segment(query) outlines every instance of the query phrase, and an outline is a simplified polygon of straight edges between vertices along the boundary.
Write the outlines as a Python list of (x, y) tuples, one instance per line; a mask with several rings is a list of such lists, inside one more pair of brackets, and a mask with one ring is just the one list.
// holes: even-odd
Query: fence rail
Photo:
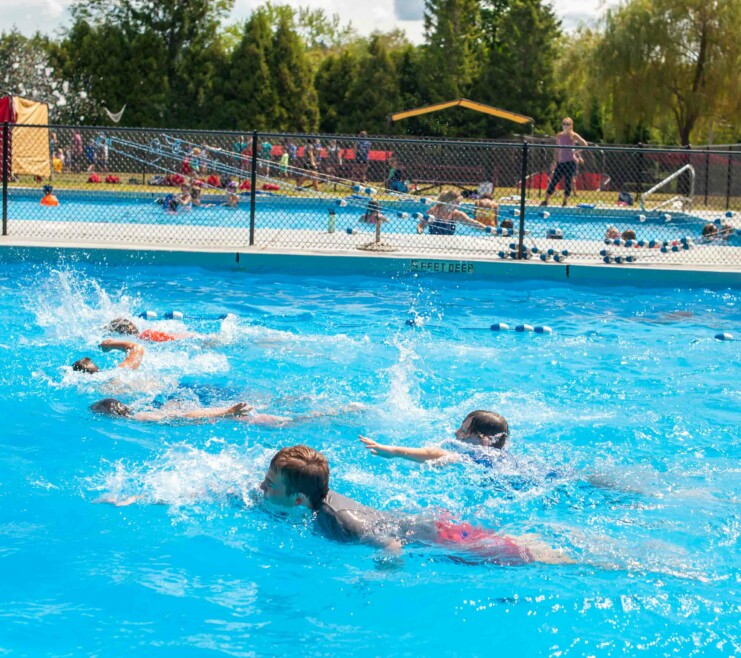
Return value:
[[(78, 126), (36, 126), (3, 124), (0, 151), (2, 166), (2, 228), (7, 240), (165, 245), (292, 250), (373, 251), (523, 259), (549, 262), (566, 260), (622, 265), (662, 263), (691, 267), (717, 266), (741, 268), (741, 149), (672, 149), (606, 146), (568, 147), (531, 140), (521, 143), (463, 140), (142, 129), (106, 129)], [(641, 209), (642, 195), (651, 193), (652, 210)]]

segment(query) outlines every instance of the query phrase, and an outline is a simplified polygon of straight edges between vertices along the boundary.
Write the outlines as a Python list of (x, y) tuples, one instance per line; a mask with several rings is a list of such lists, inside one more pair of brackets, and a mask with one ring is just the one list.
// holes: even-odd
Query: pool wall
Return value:
[(158, 265), (182, 265), (233, 269), (249, 272), (352, 274), (388, 276), (415, 276), (452, 278), (464, 281), (471, 278), (505, 282), (523, 280), (562, 281), (576, 284), (655, 287), (695, 287), (712, 288), (741, 287), (741, 272), (714, 268), (646, 267), (606, 267), (597, 265), (508, 261), (468, 258), (429, 257), (394, 254), (372, 254), (282, 253), (217, 250), (205, 251), (150, 249), (31, 246), (2, 246), (0, 250), (0, 262), (51, 262), (58, 261), (104, 263), (115, 265), (137, 264)]

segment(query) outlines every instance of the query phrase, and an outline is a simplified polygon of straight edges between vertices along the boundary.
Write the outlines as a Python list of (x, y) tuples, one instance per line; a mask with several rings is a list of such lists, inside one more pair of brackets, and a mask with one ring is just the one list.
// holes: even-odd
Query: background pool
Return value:
[[(194, 268), (93, 266), (68, 261), (51, 266), (6, 263), (0, 271), (0, 359), (2, 446), (0, 453), (0, 653), (15, 655), (314, 655), (733, 656), (740, 652), (739, 539), (739, 351), (741, 343), (714, 341), (715, 332), (740, 330), (739, 291), (576, 288), (538, 283), (506, 284), (441, 279), (262, 275)], [(236, 511), (223, 498), (225, 487), (258, 484), (275, 449), (301, 441), (324, 450), (331, 460), (333, 489), (385, 509), (415, 511), (447, 509), (462, 519), (514, 533), (532, 531), (579, 557), (583, 563), (570, 567), (465, 565), (452, 563), (434, 549), (409, 549), (402, 568), (387, 569), (371, 548), (332, 544), (300, 523), (272, 517), (260, 504)], [(215, 402), (244, 399), (275, 412), (329, 411), (360, 401), (365, 410), (286, 429), (255, 428), (231, 421), (193, 426), (146, 425), (92, 416), (87, 406), (110, 391), (108, 375), (84, 378), (64, 366), (87, 353), (109, 366), (116, 358), (96, 351), (103, 324), (114, 315), (144, 310), (181, 310), (203, 319), (185, 319), (186, 328), (215, 335), (210, 340), (154, 345), (120, 397), (142, 409), (171, 396)], [(359, 433), (406, 445), (437, 444), (474, 408), (494, 408), (510, 419), (512, 464), (496, 471), (469, 465), (443, 469), (370, 458), (356, 441)], [(553, 335), (496, 333), (487, 329), (493, 321), (551, 325)], [(92, 502), (110, 491), (166, 503), (117, 508)], [(611, 489), (586, 484), (587, 473), (614, 483)], [(405, 325), (414, 316), (422, 327)]]
[[(250, 223), (249, 196), (244, 196), (238, 209), (220, 207), (202, 208), (172, 214), (164, 212), (161, 206), (154, 203), (154, 198), (173, 192), (175, 188), (162, 188), (150, 199), (106, 199), (99, 196), (80, 197), (73, 192), (66, 199), (64, 190), (59, 191), (61, 206), (54, 208), (39, 207), (37, 196), (30, 196), (24, 192), (11, 194), (9, 205), (10, 230), (14, 219), (62, 222), (89, 222), (249, 228)], [(543, 208), (529, 206), (526, 211), (526, 230), (535, 238), (544, 238), (550, 228), (560, 227), (565, 239), (603, 239), (607, 226), (614, 225), (622, 231), (633, 228), (639, 239), (675, 240), (688, 235), (698, 240), (708, 219), (670, 211), (671, 221), (665, 223), (665, 213), (644, 213), (645, 223), (639, 220), (640, 210), (551, 207), (547, 209), (549, 217), (541, 217)], [(256, 208), (256, 228), (328, 230), (330, 209), (337, 213), (334, 222), (337, 232), (348, 228), (371, 233), (375, 228), (359, 222), (367, 203), (366, 199), (348, 199), (344, 207), (337, 206), (335, 198), (313, 199), (282, 197), (259, 197)], [(384, 233), (415, 234), (418, 222), (412, 215), (430, 208), (418, 203), (391, 201), (381, 201), (382, 209), (390, 221), (382, 227)], [(500, 219), (511, 219), (519, 227), (518, 208), (504, 203), (500, 208)], [(482, 235), (477, 229), (459, 225), (456, 235)], [(462, 209), (472, 214), (472, 205), (464, 205)], [(399, 212), (409, 213), (408, 219), (399, 217)], [(734, 235), (730, 244), (737, 244), (738, 236)]]

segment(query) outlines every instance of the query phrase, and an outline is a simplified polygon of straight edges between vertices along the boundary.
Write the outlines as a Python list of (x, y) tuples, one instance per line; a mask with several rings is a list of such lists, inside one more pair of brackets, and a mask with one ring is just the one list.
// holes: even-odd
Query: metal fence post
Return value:
[(249, 245), (252, 246), (255, 244), (255, 221), (256, 199), (257, 173), (258, 132), (253, 130), (252, 141), (251, 172), (250, 203), (250, 230)]
[(9, 124), (7, 121), (3, 123), (2, 138), (2, 235), (7, 237), (8, 201), (8, 189), (9, 167)]
[(639, 148), (638, 155), (638, 194), (641, 195), (643, 194), (643, 183), (644, 161), (644, 156), (642, 150), (644, 146), (643, 144), (639, 142), (638, 147)]
[(727, 181), (726, 182), (726, 210), (730, 209), (730, 201), (732, 182), (732, 157), (733, 153), (730, 147), (728, 151)]
[(710, 147), (708, 146), (706, 149), (705, 168), (706, 166), (705, 175), (704, 205), (707, 207), (708, 203), (708, 193), (709, 179), (710, 159), (710, 155), (709, 151)]
[(528, 142), (524, 140), (523, 145), (521, 168), (520, 213), (519, 233), (518, 252), (518, 258), (519, 260), (523, 259), (524, 225), (525, 217), (526, 193), (527, 186), (528, 156)]

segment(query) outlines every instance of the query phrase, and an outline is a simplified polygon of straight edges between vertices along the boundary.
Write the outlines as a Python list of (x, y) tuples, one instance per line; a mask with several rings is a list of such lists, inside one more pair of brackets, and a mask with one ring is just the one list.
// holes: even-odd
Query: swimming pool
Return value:
[[(573, 287), (539, 282), (492, 287), (487, 281), (408, 276), (395, 277), (262, 274), (191, 267), (80, 264), (71, 256), (54, 265), (4, 262), (0, 306), (3, 449), (0, 455), (0, 649), (13, 655), (230, 655), (320, 655), (403, 655), (684, 656), (731, 656), (739, 651), (739, 389), (739, 342), (716, 342), (714, 333), (739, 331), (738, 290)], [(385, 568), (372, 548), (334, 544), (313, 534), (302, 522), (274, 518), (259, 504), (235, 511), (222, 496), (226, 486), (254, 486), (276, 448), (300, 441), (325, 451), (332, 465), (332, 488), (383, 509), (416, 512), (445, 508), (461, 519), (514, 533), (536, 532), (579, 557), (581, 564), (565, 567), (468, 565), (448, 561), (440, 549), (409, 549), (400, 568)], [(282, 413), (337, 410), (361, 402), (363, 409), (285, 429), (256, 428), (232, 421), (192, 426), (147, 425), (92, 416), (86, 407), (112, 389), (109, 375), (89, 379), (63, 367), (87, 353), (111, 367), (116, 357), (97, 352), (102, 325), (113, 316), (149, 309), (196, 316), (157, 324), (213, 336), (152, 346), (122, 399), (144, 409), (172, 396), (211, 403), (248, 399), (261, 409)], [(356, 440), (359, 433), (402, 445), (438, 444), (472, 408), (495, 408), (510, 420), (512, 462), (497, 470), (475, 465), (444, 469), (370, 458)], [(102, 493), (111, 491), (166, 503), (117, 508), (92, 503)], [(492, 332), (491, 323), (550, 325), (552, 335)], [(594, 474), (613, 485), (599, 488), (586, 482)]]
[[(60, 190), (61, 205), (56, 208), (39, 207), (37, 192), (13, 190), (10, 197), (9, 214), (11, 225), (13, 220), (26, 220), (50, 222), (87, 222), (144, 225), (148, 224), (190, 227), (194, 226), (236, 228), (247, 228), (250, 224), (249, 195), (243, 196), (240, 206), (235, 209), (217, 206), (167, 214), (154, 200), (172, 192), (174, 188), (162, 188), (147, 196), (135, 195), (107, 198), (103, 195)], [(544, 238), (550, 228), (558, 227), (562, 230), (564, 239), (580, 238), (601, 239), (608, 225), (617, 225), (621, 230), (634, 229), (639, 239), (671, 240), (688, 235), (698, 241), (708, 219), (679, 212), (670, 213), (670, 222), (665, 221), (666, 212), (643, 213), (638, 209), (559, 207), (542, 208), (529, 205), (526, 210), (526, 229), (533, 238)], [(342, 232), (349, 228), (370, 233), (374, 229), (359, 221), (367, 204), (367, 198), (328, 198), (323, 199), (261, 195), (257, 200), (255, 224), (258, 229), (316, 230), (329, 231), (329, 210), (333, 211), (332, 230)], [(416, 234), (418, 219), (413, 218), (415, 213), (423, 213), (430, 207), (414, 201), (380, 200), (381, 206), (389, 221), (383, 227), (383, 233)], [(519, 206), (503, 203), (500, 207), (500, 219), (510, 219), (518, 229), (519, 223)], [(481, 231), (459, 224), (456, 235), (481, 236)], [(464, 204), (461, 208), (473, 216), (473, 204)], [(223, 195), (213, 195), (212, 201), (220, 203)], [(737, 244), (738, 235), (734, 234), (730, 244)]]

